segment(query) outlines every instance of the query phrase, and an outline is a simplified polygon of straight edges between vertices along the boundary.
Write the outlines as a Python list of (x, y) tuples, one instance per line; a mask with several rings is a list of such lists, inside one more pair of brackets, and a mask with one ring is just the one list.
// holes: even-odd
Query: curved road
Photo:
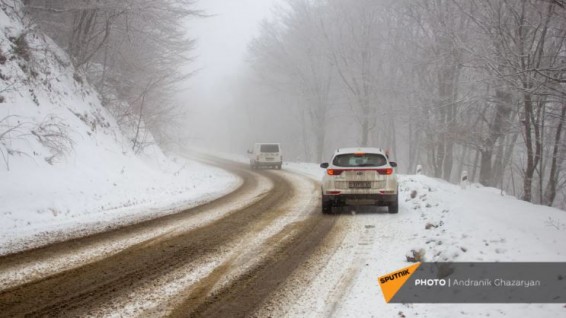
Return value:
[[(170, 316), (179, 317), (244, 316), (252, 314), (273, 291), (302, 264), (327, 237), (337, 218), (324, 216), (318, 212), (318, 186), (314, 181), (283, 171), (250, 171), (246, 165), (214, 158), (213, 163), (239, 176), (243, 181), (242, 185), (232, 193), (207, 204), (175, 214), (118, 229), (52, 245), (0, 258), (0, 271), (24, 270), (33, 263), (64, 259), (74, 252), (110, 242), (125, 241), (132, 237), (144, 235), (149, 237), (102, 257), (89, 258), (85, 263), (49, 271), (33, 272), (31, 276), (0, 285), (0, 311), (5, 317), (28, 316), (76, 316), (119, 314), (125, 316)], [(219, 211), (225, 211), (206, 222), (195, 222)]]

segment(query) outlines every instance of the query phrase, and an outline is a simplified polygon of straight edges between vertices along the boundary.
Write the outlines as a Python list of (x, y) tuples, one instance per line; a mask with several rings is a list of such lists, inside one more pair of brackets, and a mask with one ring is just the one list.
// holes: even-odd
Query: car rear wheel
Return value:
[(388, 207), (388, 212), (394, 214), (394, 213), (398, 213), (398, 194), (394, 202), (390, 203)]
[(325, 197), (327, 196), (322, 196), (322, 213), (325, 214), (330, 214), (332, 209), (332, 201), (327, 198)]

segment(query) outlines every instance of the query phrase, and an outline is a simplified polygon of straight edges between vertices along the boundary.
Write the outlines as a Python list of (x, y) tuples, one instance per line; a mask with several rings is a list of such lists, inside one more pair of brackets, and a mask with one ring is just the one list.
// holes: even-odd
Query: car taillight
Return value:
[(327, 169), (327, 174), (330, 175), (339, 175), (345, 170), (337, 169)]
[(393, 169), (391, 168), (386, 168), (382, 169), (377, 169), (377, 172), (381, 175), (391, 175), (393, 173)]

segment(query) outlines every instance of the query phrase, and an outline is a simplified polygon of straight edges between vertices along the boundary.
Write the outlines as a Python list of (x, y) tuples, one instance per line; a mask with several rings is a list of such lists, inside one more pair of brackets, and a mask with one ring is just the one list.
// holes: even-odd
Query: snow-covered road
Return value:
[(388, 214), (386, 208), (366, 207), (347, 207), (335, 210), (335, 215), (321, 215), (319, 200), (319, 180), (324, 170), (314, 164), (287, 163), (282, 171), (251, 171), (240, 157), (231, 157), (237, 162), (205, 156), (200, 158), (228, 170), (242, 180), (239, 188), (224, 197), (184, 212), (47, 247), (43, 249), (2, 258), (0, 264), (0, 310), (5, 314), (43, 313), (79, 316), (87, 313), (108, 317), (159, 316), (174, 315), (285, 317), (471, 317), (562, 316), (566, 310), (563, 305), (522, 304), (499, 305), (386, 304), (377, 282), (377, 277), (408, 265), (406, 256), (417, 250), (424, 254), (424, 261), (566, 261), (566, 214), (559, 210), (530, 204), (502, 194), (495, 189), (472, 185), (464, 189), (446, 182), (424, 176), (400, 176), (400, 213)]
[[(297, 265), (307, 258), (332, 227), (334, 221), (330, 218), (319, 223), (320, 214), (314, 214), (318, 202), (312, 194), (316, 192), (316, 183), (309, 179), (285, 172), (251, 172), (245, 165), (222, 162), (223, 167), (243, 179), (242, 187), (220, 199), (190, 210), (91, 236), (51, 245), (24, 253), (3, 257), (0, 268), (2, 287), (0, 291), (0, 311), (7, 315), (38, 314), (79, 316), (89, 312), (104, 316), (160, 316), (170, 313), (184, 315), (188, 312), (218, 312), (224, 309), (211, 306), (210, 298), (215, 294), (229, 294), (238, 289), (238, 283), (244, 281), (266, 291), (274, 289), (269, 280), (256, 280), (255, 277), (272, 276), (271, 266), (279, 266), (278, 279), (283, 282)], [(235, 303), (243, 312), (258, 305), (267, 293), (249, 294), (248, 301)], [(281, 257), (293, 253), (293, 257)]]

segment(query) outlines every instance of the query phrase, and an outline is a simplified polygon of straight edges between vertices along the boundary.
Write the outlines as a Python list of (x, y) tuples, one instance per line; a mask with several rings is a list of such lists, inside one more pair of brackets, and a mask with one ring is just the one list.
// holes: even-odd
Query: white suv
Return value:
[(331, 163), (323, 163), (319, 166), (327, 170), (322, 181), (322, 213), (330, 213), (333, 206), (345, 205), (347, 201), (368, 201), (378, 206), (387, 205), (389, 213), (398, 213), (398, 186), (397, 177), (395, 172), (396, 162), (391, 162), (383, 150), (378, 148), (342, 148), (335, 151)]
[(248, 151), (250, 162), (250, 168), (255, 169), (261, 167), (273, 167), (277, 169), (281, 169), (283, 159), (280, 144), (276, 143), (255, 143), (253, 149)]

